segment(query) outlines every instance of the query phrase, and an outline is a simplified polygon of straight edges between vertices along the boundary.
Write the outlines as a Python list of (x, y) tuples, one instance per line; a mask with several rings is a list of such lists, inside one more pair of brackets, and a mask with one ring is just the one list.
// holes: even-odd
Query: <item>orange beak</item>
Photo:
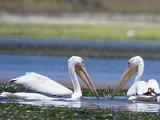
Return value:
[(137, 72), (138, 68), (138, 67), (139, 66), (135, 65), (128, 64), (128, 66), (123, 73), (116, 87), (113, 92), (113, 96), (112, 96), (113, 98), (116, 94), (117, 95), (118, 92), (123, 89), (127, 82), (131, 77), (131, 76)]

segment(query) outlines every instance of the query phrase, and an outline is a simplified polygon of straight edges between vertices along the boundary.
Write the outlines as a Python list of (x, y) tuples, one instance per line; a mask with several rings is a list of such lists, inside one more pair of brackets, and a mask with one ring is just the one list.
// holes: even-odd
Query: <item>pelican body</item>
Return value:
[(128, 66), (127, 68), (122, 75), (120, 80), (119, 83), (114, 91), (114, 95), (116, 95), (119, 90), (123, 89), (123, 88), (127, 82), (131, 77), (133, 74), (137, 73), (137, 74), (134, 81), (133, 85), (129, 88), (127, 92), (128, 100), (132, 101), (136, 100), (143, 101), (158, 101), (159, 103), (160, 99), (159, 94), (160, 94), (160, 90), (158, 82), (154, 79), (150, 79), (147, 81), (143, 81), (141, 80), (144, 70), (144, 63), (143, 58), (139, 56), (135, 56), (135, 57), (130, 58), (128, 62)]
[(95, 86), (91, 80), (85, 68), (84, 63), (82, 58), (78, 56), (72, 56), (68, 61), (68, 66), (69, 76), (71, 81), (73, 85), (73, 91), (55, 81), (47, 77), (33, 72), (27, 73), (24, 75), (17, 78), (12, 79), (8, 82), (18, 85), (21, 85), (25, 87), (35, 91), (39, 93), (27, 93), (23, 92), (15, 93), (5, 92), (1, 93), (1, 96), (6, 97), (16, 98), (35, 99), (41, 99), (52, 100), (56, 99), (52, 96), (59, 96), (70, 95), (72, 96), (68, 99), (71, 100), (75, 100), (81, 98), (82, 94), (80, 85), (78, 79), (77, 74), (83, 80), (86, 85), (90, 88), (94, 95), (98, 98), (98, 94)]

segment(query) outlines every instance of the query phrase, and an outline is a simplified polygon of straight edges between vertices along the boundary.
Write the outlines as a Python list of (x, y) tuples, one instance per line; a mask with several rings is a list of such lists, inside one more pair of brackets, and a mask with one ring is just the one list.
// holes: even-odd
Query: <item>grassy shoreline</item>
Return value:
[(0, 25), (0, 36), (5, 37), (3, 36), (12, 37), (26, 37), (45, 38), (59, 38), (72, 39), (76, 38), (81, 39), (89, 39), (108, 40), (114, 40), (131, 41), (129, 40), (138, 41), (156, 41), (160, 40), (160, 24), (158, 23), (152, 23), (124, 22), (111, 22), (104, 24), (60, 24), (62, 23), (56, 24), (44, 24), (24, 23), (20, 23), (22, 24), (16, 23), (9, 23), (1, 22)]

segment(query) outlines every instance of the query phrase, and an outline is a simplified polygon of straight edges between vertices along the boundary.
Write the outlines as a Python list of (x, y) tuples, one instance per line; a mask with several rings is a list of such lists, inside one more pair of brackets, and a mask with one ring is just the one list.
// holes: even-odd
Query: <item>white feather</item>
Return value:
[(148, 79), (148, 88), (150, 88), (154, 89), (154, 91), (156, 94), (160, 94), (160, 90), (158, 82), (154, 79), (150, 79), (149, 81)]
[(127, 92), (127, 96), (138, 95), (142, 95), (148, 91), (148, 87), (146, 82), (144, 81), (138, 81), (136, 82), (131, 86)]
[(28, 73), (28, 72), (23, 76), (21, 76), (17, 78), (11, 80), (9, 81), (19, 85), (23, 85), (23, 86), (36, 91), (42, 93), (52, 95), (66, 95), (74, 93), (69, 89), (53, 80), (45, 76), (32, 72)]
[(127, 96), (138, 95), (143, 95), (143, 94), (148, 92), (148, 88), (150, 88), (154, 89), (154, 92), (158, 94), (160, 94), (160, 91), (158, 82), (154, 79), (151, 79), (146, 82), (147, 81), (137, 81), (131, 86), (127, 92)]
[(49, 97), (42, 94), (36, 93), (31, 93), (19, 92), (15, 93), (7, 92), (2, 92), (0, 95), (0, 97), (5, 98), (17, 99), (32, 100), (58, 100), (58, 98)]

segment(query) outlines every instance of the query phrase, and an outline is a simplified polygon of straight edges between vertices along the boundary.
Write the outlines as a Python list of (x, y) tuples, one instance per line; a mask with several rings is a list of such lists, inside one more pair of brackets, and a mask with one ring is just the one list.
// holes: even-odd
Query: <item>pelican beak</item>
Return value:
[(135, 65), (128, 64), (128, 66), (123, 73), (116, 87), (113, 92), (113, 96), (112, 97), (116, 95), (119, 91), (123, 89), (127, 82), (131, 77), (133, 74), (137, 72), (138, 68), (138, 67), (139, 66)]
[(84, 82), (87, 86), (93, 93), (97, 98), (98, 100), (99, 97), (98, 93), (94, 84), (91, 80), (88, 73), (87, 72), (86, 68), (85, 68), (84, 64), (80, 65), (76, 65), (75, 68), (76, 72), (79, 76)]

